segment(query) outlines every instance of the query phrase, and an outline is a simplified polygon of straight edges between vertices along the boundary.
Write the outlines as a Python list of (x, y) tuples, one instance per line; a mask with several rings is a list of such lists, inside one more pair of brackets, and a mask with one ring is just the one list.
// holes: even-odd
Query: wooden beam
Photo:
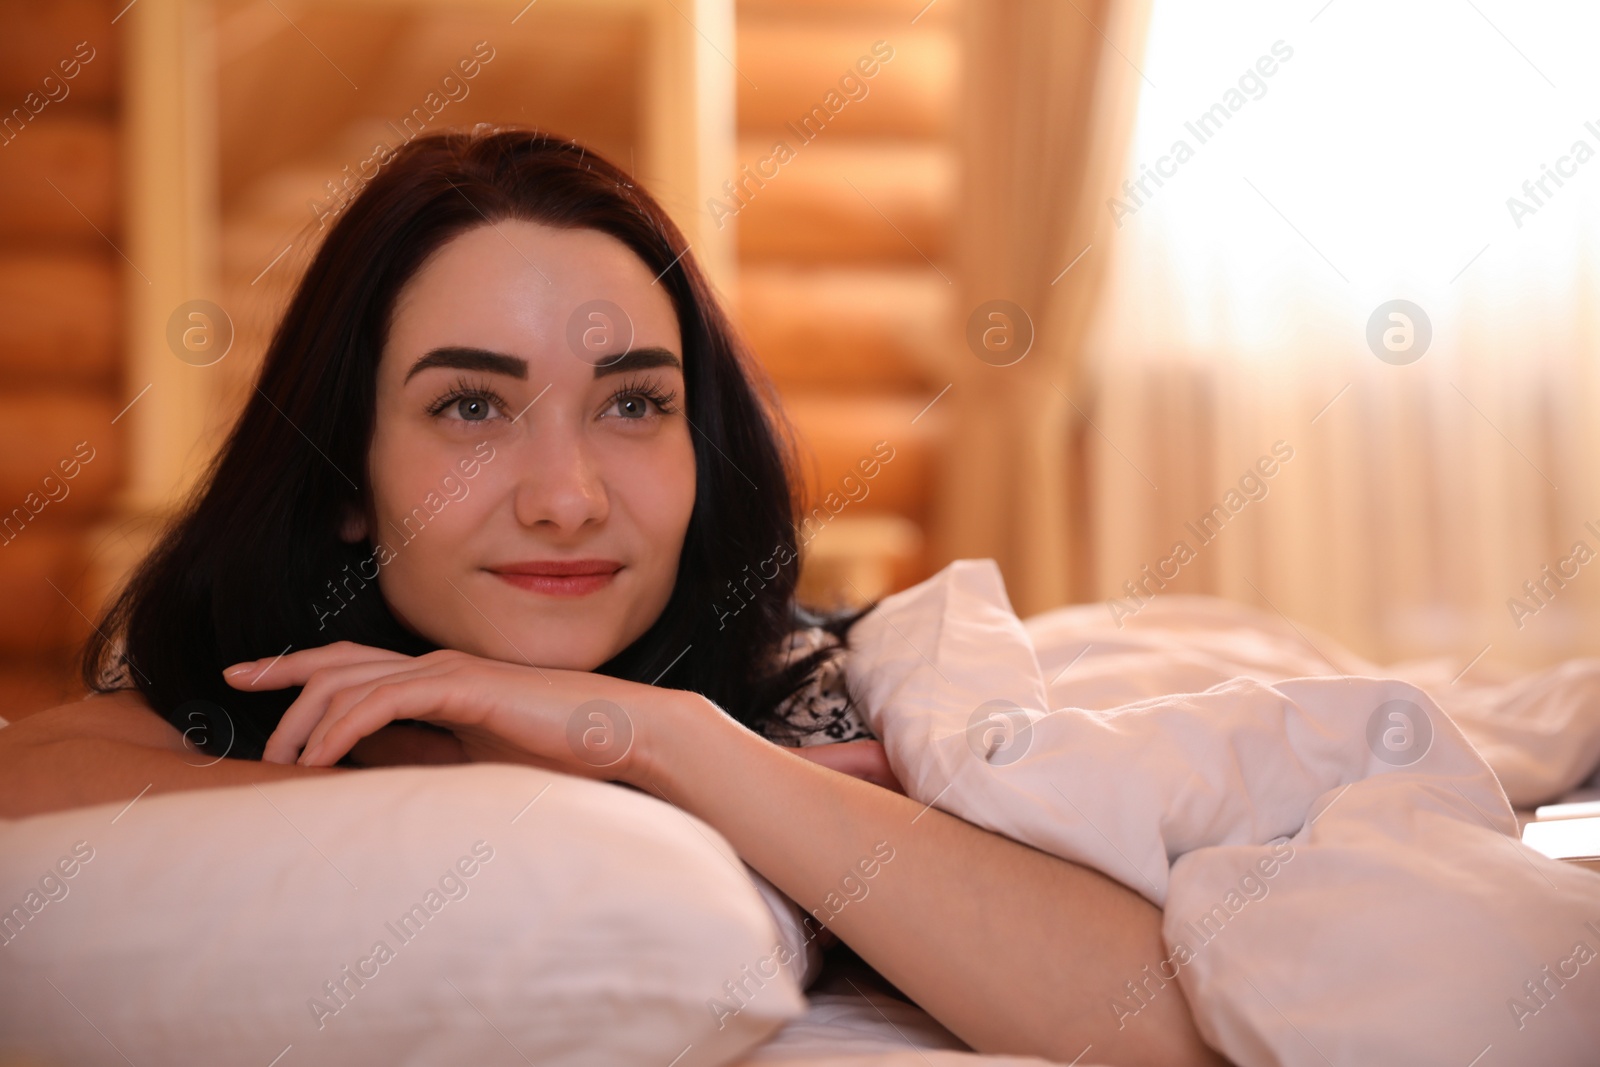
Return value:
[(733, 0), (656, 0), (645, 5), (650, 22), (648, 69), (641, 103), (647, 140), (641, 169), (647, 189), (662, 202), (687, 238), (698, 261), (716, 287), (730, 300), (736, 298), (735, 224), (729, 219), (719, 228), (707, 208), (707, 201), (721, 194), (722, 183), (735, 178), (736, 106), (737, 65)]
[(210, 57), (209, 5), (196, 0), (143, 0), (123, 15), (127, 43), (124, 69), (125, 254), (132, 268), (127, 272), (128, 348), (123, 393), (130, 465), (123, 510), (131, 514), (163, 513), (189, 490), (206, 460), (206, 414), (211, 408), (211, 369), (180, 358), (168, 343), (168, 323), (180, 306), (197, 299), (216, 300), (217, 227), (214, 65)]

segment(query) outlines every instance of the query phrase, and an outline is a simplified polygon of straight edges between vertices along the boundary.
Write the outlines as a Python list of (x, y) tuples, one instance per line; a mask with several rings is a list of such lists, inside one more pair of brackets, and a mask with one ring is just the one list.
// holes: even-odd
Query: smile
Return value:
[(510, 564), (490, 569), (490, 573), (508, 584), (527, 591), (551, 596), (570, 597), (584, 596), (596, 592), (610, 584), (623, 566), (618, 562), (605, 560), (579, 560), (575, 561), (556, 561)]

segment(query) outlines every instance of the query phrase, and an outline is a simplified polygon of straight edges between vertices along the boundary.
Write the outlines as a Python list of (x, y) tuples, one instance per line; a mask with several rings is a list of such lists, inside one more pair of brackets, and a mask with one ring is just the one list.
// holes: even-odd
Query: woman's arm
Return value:
[(887, 790), (819, 766), (749, 732), (704, 700), (684, 693), (685, 700), (664, 703), (628, 779), (713, 825), (755, 869), (817, 916), (881, 974), (961, 1038), (982, 1052), (1044, 1055), (1069, 1063), (1088, 1052), (1088, 1062), (1214, 1065), (1225, 1062), (1199, 1040), (1183, 991), (1171, 980), (1122, 1028), (1111, 1003), (1167, 956), (1161, 936), (1161, 912), (1144, 898), (1093, 870), (1063, 861)]
[(954, 1032), (981, 1051), (1048, 1055), (1069, 1063), (1088, 1052), (1094, 1062), (1178, 1064), (1223, 1062), (1201, 1043), (1182, 992), (1172, 980), (1152, 992), (1135, 1018), (1120, 1020), (1112, 1002), (1132, 983), (1161, 982), (1148, 971), (1165, 960), (1159, 909), (1116, 882), (780, 748), (743, 727), (702, 696), (578, 671), (533, 668), (446, 650), (414, 658), (342, 642), (278, 658), (268, 680), (256, 663), (236, 665), (224, 673), (239, 686), (302, 687), (266, 745), (266, 758), (315, 766), (335, 764), (354, 744), (399, 719), (417, 719), (450, 729), (468, 759), (516, 761), (622, 782), (653, 792), (716, 827), (750, 865), (829, 926), (872, 966)]
[(33, 714), (0, 729), (0, 818), (14, 818), (168, 792), (213, 788), (343, 772), (345, 768), (311, 768), (233, 759), (215, 760), (185, 742), (181, 733), (149, 708), (137, 693), (92, 696), (80, 701)]

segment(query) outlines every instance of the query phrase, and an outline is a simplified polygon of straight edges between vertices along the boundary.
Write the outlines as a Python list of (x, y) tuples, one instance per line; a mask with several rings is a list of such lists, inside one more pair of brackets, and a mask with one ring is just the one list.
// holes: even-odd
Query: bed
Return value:
[[(1522, 846), (1516, 812), (1591, 785), (1600, 757), (1600, 661), (1576, 661), (1528, 678), (1452, 679), (1439, 663), (1381, 669), (1273, 617), (1202, 597), (1160, 600), (1120, 626), (1094, 604), (1017, 620), (993, 562), (966, 560), (889, 599), (857, 626), (847, 664), (851, 687), (910, 796), (1116, 878), (1165, 908), (1170, 972), (1136, 977), (1117, 1012), (1135, 1020), (1144, 1000), (1177, 981), (1206, 1039), (1236, 1063), (1595, 1063), (1600, 1047), (1600, 968), (1576, 947), (1600, 948), (1600, 876)], [(798, 908), (745, 866), (711, 827), (638, 791), (513, 765), (411, 768), (182, 794), (178, 793), (0, 823), (0, 1064), (343, 1064), (938, 1065), (1043, 1063), (975, 1053), (843, 951), (825, 958)]]

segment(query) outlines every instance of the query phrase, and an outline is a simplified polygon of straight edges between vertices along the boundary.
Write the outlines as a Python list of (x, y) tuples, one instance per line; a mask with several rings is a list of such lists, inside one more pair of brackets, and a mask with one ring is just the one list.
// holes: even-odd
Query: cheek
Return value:
[(694, 506), (696, 487), (695, 456), (687, 428), (683, 425), (681, 434), (675, 433), (646, 456), (634, 456), (619, 466), (608, 480), (613, 494), (613, 506), (626, 512), (638, 532), (638, 547), (649, 552), (641, 561), (647, 565), (650, 585), (658, 592), (663, 606), (676, 577), (677, 564)]
[(463, 546), (483, 521), (479, 513), (491, 499), (473, 483), (466, 494), (453, 499), (443, 490), (457, 470), (456, 463), (471, 448), (442, 450), (415, 439), (387, 438), (380, 432), (374, 436), (369, 468), (373, 513), (368, 534), (382, 562), (378, 586), (391, 609), (411, 626), (436, 643), (449, 644), (452, 635), (438, 631), (448, 627), (454, 593), (446, 580), (465, 557)]
[(693, 510), (696, 490), (695, 458), (692, 444), (686, 426), (684, 432), (674, 437), (670, 447), (661, 449), (654, 462), (647, 467), (635, 468), (629, 475), (629, 491), (642, 505), (633, 509), (640, 517), (641, 525), (657, 544), (670, 548), (674, 566)]
[[(434, 517), (427, 506), (431, 501), (437, 508), (439, 476), (450, 472), (443, 468), (442, 461), (403, 435), (387, 435), (380, 431), (374, 437), (369, 464), (373, 514), (376, 528), (368, 532), (374, 541), (382, 541), (403, 552), (400, 543), (433, 525)], [(430, 502), (429, 493), (436, 495)]]

